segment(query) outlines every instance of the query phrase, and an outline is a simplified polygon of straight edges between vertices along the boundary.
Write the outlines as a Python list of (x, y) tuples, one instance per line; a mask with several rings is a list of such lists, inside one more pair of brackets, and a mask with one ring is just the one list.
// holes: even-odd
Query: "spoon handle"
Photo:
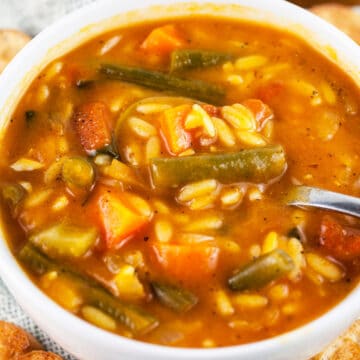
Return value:
[(360, 217), (360, 200), (359, 198), (335, 192), (324, 190), (319, 188), (304, 186), (294, 186), (288, 193), (285, 198), (285, 202), (287, 205), (315, 207), (339, 212), (357, 217)]

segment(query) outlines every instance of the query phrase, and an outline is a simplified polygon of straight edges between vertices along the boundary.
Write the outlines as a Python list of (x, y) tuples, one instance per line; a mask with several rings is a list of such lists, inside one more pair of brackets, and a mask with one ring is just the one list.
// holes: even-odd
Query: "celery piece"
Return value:
[(64, 223), (59, 223), (32, 235), (29, 240), (33, 244), (50, 256), (61, 256), (78, 258), (84, 255), (94, 246), (98, 236), (97, 230), (93, 227), (86, 228)]

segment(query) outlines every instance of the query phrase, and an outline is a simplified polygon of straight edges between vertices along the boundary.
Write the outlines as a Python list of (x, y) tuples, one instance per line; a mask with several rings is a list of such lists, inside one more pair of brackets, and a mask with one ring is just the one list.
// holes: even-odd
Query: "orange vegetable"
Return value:
[(201, 244), (195, 245), (185, 245), (162, 243), (158, 242), (152, 244), (151, 247), (153, 254), (153, 259), (160, 269), (170, 277), (182, 281), (186, 281), (188, 282), (200, 280), (214, 273), (217, 268), (220, 250), (218, 247)]
[(127, 203), (126, 198), (126, 193), (117, 192), (106, 188), (100, 188), (96, 197), (95, 198), (95, 204), (90, 202), (90, 211), (95, 209), (95, 214), (91, 217), (100, 224), (102, 239), (104, 239), (105, 243), (107, 249), (118, 248), (124, 245), (130, 238), (144, 227), (149, 221), (150, 219), (140, 214)]
[(213, 105), (209, 104), (204, 104), (200, 106), (207, 112), (209, 116), (219, 117), (221, 113), (221, 109)]
[(168, 54), (174, 50), (182, 47), (186, 45), (185, 41), (183, 37), (179, 32), (174, 25), (166, 25), (154, 29), (142, 43), (141, 48), (145, 50), (150, 52), (154, 52), (162, 54)]
[(191, 147), (192, 136), (190, 132), (186, 131), (184, 127), (184, 123), (187, 116), (191, 109), (191, 105), (182, 105), (164, 111), (160, 123), (162, 132), (164, 136), (168, 150), (173, 154), (178, 154), (187, 149)]
[(284, 89), (284, 85), (281, 81), (276, 81), (259, 88), (257, 92), (257, 95), (260, 99), (266, 103), (270, 103), (273, 100), (279, 97), (282, 93)]
[(258, 130), (259, 129), (260, 129), (265, 125), (267, 121), (272, 119), (274, 115), (270, 107), (260, 100), (258, 99), (247, 99), (249, 100), (245, 100), (242, 104), (246, 107), (252, 112), (257, 123)]
[(350, 260), (360, 256), (360, 229), (357, 229), (348, 227), (344, 227), (333, 218), (329, 216), (324, 216), (321, 223), (320, 236), (320, 244), (334, 256), (335, 258), (343, 260)]
[(111, 135), (109, 125), (111, 120), (111, 116), (107, 105), (102, 102), (91, 102), (80, 105), (76, 110), (73, 118), (74, 124), (82, 145), (87, 152), (91, 151), (98, 150), (103, 148), (111, 143)]

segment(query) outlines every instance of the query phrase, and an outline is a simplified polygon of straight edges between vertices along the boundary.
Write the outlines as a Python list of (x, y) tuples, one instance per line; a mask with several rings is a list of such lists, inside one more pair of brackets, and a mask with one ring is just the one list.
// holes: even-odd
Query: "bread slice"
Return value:
[(0, 321), (0, 360), (62, 360), (62, 358), (55, 354), (41, 350), (41, 345), (37, 342), (35, 338), (16, 325), (4, 321)]
[(353, 324), (343, 335), (338, 338), (331, 344), (321, 353), (314, 357), (312, 360), (360, 360), (360, 319), (353, 323)]
[(0, 74), (5, 67), (11, 60), (26, 44), (30, 39), (28, 35), (20, 31), (16, 30), (8, 29), (0, 30)]
[(42, 351), (33, 351), (29, 353), (20, 357), (18, 360), (62, 360), (62, 358), (57, 355), (53, 353)]
[(326, 3), (319, 5), (313, 6), (310, 10), (317, 15), (321, 17), (325, 20), (331, 23), (347, 34), (360, 44), (360, 14), (354, 11), (353, 11), (351, 7), (339, 4), (331, 3)]
[(41, 348), (40, 344), (30, 335), (20, 328), (13, 324), (2, 321), (0, 321), (0, 360), (10, 359), (15, 358), (23, 354), (28, 351)]

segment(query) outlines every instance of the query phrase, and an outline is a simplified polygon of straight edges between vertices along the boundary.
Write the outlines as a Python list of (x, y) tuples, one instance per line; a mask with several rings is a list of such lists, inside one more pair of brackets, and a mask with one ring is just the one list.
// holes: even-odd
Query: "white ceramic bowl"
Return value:
[[(246, 19), (279, 27), (298, 34), (309, 42), (326, 56), (339, 65), (360, 85), (360, 47), (334, 28), (307, 12), (282, 0), (214, 0), (211, 4), (205, 0), (184, 4), (182, 0), (144, 0), (140, 1), (124, 0), (104, 0), (73, 13), (47, 29), (29, 43), (12, 62), (0, 77), (0, 142), (14, 108), (36, 74), (55, 58), (67, 52), (83, 42), (106, 30), (149, 19), (199, 14), (207, 14), (240, 19)], [(245, 345), (214, 349), (176, 349), (168, 347), (152, 345), (131, 340), (100, 330), (65, 311), (43, 294), (27, 277), (15, 260), (3, 238), (4, 234), (0, 232), (0, 274), (10, 290), (24, 310), (56, 341), (81, 360), (169, 360), (201, 360), (235, 360), (305, 360), (319, 351), (346, 328), (360, 313), (360, 288), (358, 287), (337, 306), (323, 316), (302, 327), (271, 339)]]

